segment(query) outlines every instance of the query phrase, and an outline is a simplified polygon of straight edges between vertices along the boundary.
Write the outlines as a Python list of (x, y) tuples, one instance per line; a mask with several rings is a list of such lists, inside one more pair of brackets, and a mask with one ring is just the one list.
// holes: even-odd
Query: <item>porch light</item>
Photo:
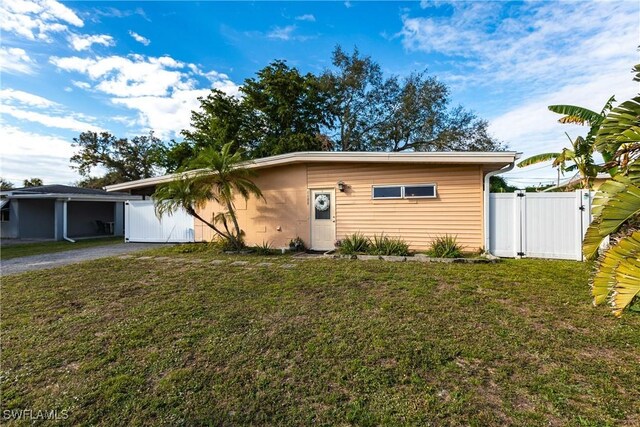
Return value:
[(345, 190), (345, 183), (341, 180), (337, 182), (337, 185), (340, 192), (344, 192)]

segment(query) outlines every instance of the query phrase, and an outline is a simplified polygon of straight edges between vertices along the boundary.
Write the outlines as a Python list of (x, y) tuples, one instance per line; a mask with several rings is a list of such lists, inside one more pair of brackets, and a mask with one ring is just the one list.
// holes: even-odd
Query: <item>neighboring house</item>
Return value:
[[(336, 240), (356, 232), (370, 236), (383, 233), (390, 236), (403, 238), (414, 249), (425, 249), (435, 237), (446, 234), (455, 235), (468, 251), (474, 251), (482, 247), (488, 247), (488, 204), (490, 176), (510, 170), (518, 156), (516, 152), (421, 152), (399, 153), (339, 152), (299, 152), (257, 159), (245, 164), (256, 172), (255, 182), (263, 192), (264, 199), (237, 200), (236, 204), (241, 228), (246, 232), (246, 241), (249, 245), (269, 242), (275, 247), (285, 247), (296, 235), (303, 239), (311, 249), (329, 250), (334, 248)], [(108, 186), (106, 191), (127, 191), (133, 194), (151, 195), (156, 185), (172, 180), (174, 176), (169, 175)], [(207, 226), (195, 221), (195, 241), (206, 241), (215, 237)], [(199, 214), (208, 219), (221, 208), (215, 203), (209, 203)]]
[(120, 236), (124, 234), (124, 201), (129, 200), (133, 197), (126, 193), (110, 193), (100, 190), (61, 185), (45, 185), (43, 186), (20, 188), (0, 192), (1, 229), (0, 233), (2, 238), (34, 239), (47, 239), (58, 240), (110, 235)]
[[(581, 177), (577, 173), (574, 176), (566, 180), (559, 185), (548, 188), (544, 190), (544, 192), (559, 191), (573, 191), (581, 189), (582, 183)], [(591, 181), (592, 191), (597, 191), (600, 186), (605, 182), (610, 179), (611, 179), (611, 175), (608, 173), (598, 173)]]

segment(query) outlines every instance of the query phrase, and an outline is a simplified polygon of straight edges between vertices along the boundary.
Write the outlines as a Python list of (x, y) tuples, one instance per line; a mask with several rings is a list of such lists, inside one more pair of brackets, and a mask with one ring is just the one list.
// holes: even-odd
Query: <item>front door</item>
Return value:
[(311, 249), (325, 251), (335, 249), (335, 239), (336, 235), (335, 224), (335, 191), (332, 189), (325, 189), (323, 190), (311, 190)]

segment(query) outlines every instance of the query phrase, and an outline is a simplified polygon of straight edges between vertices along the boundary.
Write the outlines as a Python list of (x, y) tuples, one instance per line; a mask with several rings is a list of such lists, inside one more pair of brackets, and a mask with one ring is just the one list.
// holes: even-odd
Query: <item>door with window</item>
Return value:
[(335, 219), (335, 191), (332, 189), (320, 189), (318, 190), (311, 190), (311, 201), (310, 205), (311, 211), (311, 250), (325, 251), (335, 249), (336, 228)]

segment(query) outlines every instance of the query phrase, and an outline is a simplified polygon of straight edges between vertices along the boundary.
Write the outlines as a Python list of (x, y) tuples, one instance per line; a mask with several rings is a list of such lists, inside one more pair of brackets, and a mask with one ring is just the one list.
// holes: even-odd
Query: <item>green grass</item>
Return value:
[[(638, 425), (640, 421), (640, 316), (630, 314), (617, 321), (605, 307), (591, 308), (588, 292), (588, 266), (580, 263), (536, 260), (513, 260), (491, 265), (396, 263), (378, 261), (320, 260), (296, 261), (290, 257), (222, 256), (199, 252), (176, 254), (177, 248), (155, 250), (156, 255), (172, 255), (172, 259), (110, 259), (2, 278), (2, 409), (69, 410), (69, 423), (104, 425), (144, 424), (223, 425), (334, 425), (595, 426)], [(230, 266), (231, 259), (249, 261), (247, 266)], [(225, 265), (211, 265), (211, 258), (227, 260)], [(276, 264), (270, 268), (257, 265), (266, 261)], [(277, 267), (289, 263), (293, 268)]]
[(115, 244), (124, 242), (123, 237), (107, 237), (103, 238), (97, 238), (78, 240), (74, 243), (63, 241), (37, 242), (33, 243), (23, 243), (6, 246), (2, 246), (0, 250), (0, 258), (4, 260), (14, 258), (26, 256), (66, 251), (69, 250)]

